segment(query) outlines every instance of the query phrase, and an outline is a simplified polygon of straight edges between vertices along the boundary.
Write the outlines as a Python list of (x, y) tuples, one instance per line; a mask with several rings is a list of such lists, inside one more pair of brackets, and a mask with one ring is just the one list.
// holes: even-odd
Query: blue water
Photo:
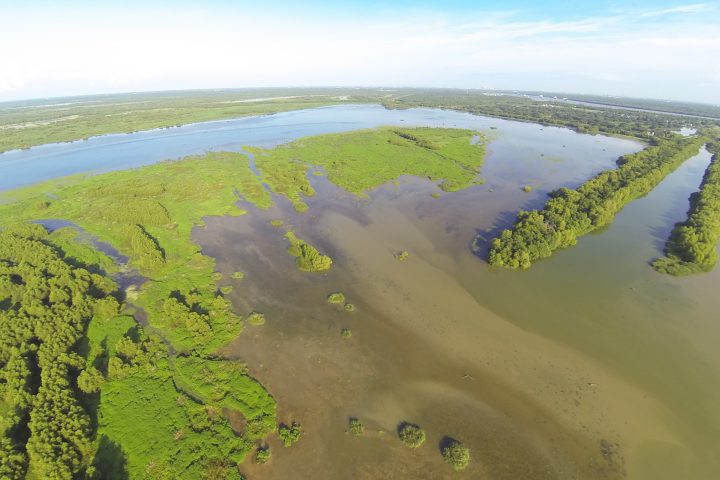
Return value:
[[(240, 151), (243, 145), (269, 147), (305, 136), (375, 127), (383, 125), (402, 125), (473, 128), (484, 131), (495, 140), (489, 148), (506, 152), (510, 158), (526, 157), (528, 151), (542, 151), (547, 158), (572, 156), (579, 161), (600, 156), (611, 159), (641, 147), (635, 142), (598, 136), (581, 135), (567, 129), (504, 120), (451, 111), (432, 109), (389, 110), (377, 105), (341, 105), (229, 120), (198, 123), (175, 128), (150, 130), (126, 134), (110, 134), (75, 142), (50, 144), (0, 154), (0, 191), (15, 188), (58, 177), (85, 172), (96, 173), (137, 167), (165, 160), (200, 154), (210, 151)], [(533, 169), (533, 163), (529, 162), (524, 168)]]

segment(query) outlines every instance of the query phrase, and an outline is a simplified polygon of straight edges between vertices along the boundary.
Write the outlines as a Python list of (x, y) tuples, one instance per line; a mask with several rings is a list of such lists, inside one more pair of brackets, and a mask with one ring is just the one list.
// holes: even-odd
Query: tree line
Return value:
[(720, 152), (720, 130), (715, 130), (713, 139), (707, 143), (707, 148), (713, 155), (704, 175), (699, 191), (692, 193), (689, 200), (690, 206), (686, 220), (675, 225), (665, 245), (665, 256), (655, 260), (652, 266), (658, 271), (677, 276), (711, 271), (717, 262), (717, 246), (720, 239), (720, 162), (717, 157)]
[(562, 188), (549, 194), (550, 198), (542, 210), (520, 211), (513, 227), (502, 232), (500, 236), (492, 241), (488, 260), (491, 265), (509, 268), (528, 268), (533, 262), (550, 256), (555, 250), (573, 245), (577, 242), (577, 238), (610, 223), (614, 217), (627, 203), (648, 193), (670, 173), (697, 152), (705, 141), (703, 137), (685, 137), (668, 133), (668, 136), (652, 139), (652, 145), (640, 152), (621, 157), (618, 161), (618, 168), (602, 172), (575, 189)]
[(98, 313), (118, 309), (118, 304), (112, 296), (118, 286), (107, 278), (67, 262), (60, 251), (47, 241), (48, 231), (38, 224), (23, 224), (0, 231), (0, 408), (0, 474), (0, 478), (23, 478), (30, 463), (37, 478), (54, 479), (74, 479), (88, 469), (93, 448), (90, 417), (80, 402), (76, 380), (85, 367), (85, 360), (75, 350), (84, 335), (89, 321)]

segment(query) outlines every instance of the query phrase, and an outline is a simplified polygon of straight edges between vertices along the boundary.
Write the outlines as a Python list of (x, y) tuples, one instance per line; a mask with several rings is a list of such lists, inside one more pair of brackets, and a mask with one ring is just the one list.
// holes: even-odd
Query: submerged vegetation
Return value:
[(519, 212), (514, 227), (503, 231), (500, 236), (492, 241), (489, 256), (489, 264), (509, 268), (528, 268), (533, 262), (550, 256), (555, 250), (573, 245), (577, 242), (577, 238), (610, 223), (614, 217), (627, 203), (649, 192), (666, 176), (699, 150), (705, 140), (700, 137), (685, 137), (674, 135), (667, 138), (658, 138), (653, 141), (653, 145), (640, 152), (622, 157), (618, 161), (619, 168), (600, 173), (576, 189), (561, 188), (549, 194), (551, 198), (542, 210), (524, 211)]
[(676, 224), (666, 243), (665, 250), (665, 257), (654, 260), (653, 267), (658, 271), (678, 276), (711, 271), (717, 262), (717, 247), (720, 240), (720, 163), (717, 158), (720, 151), (720, 132), (716, 132), (714, 140), (707, 145), (709, 151), (713, 154), (710, 164), (707, 168), (698, 192), (693, 193), (690, 197), (690, 207), (686, 221)]
[(399, 261), (404, 261), (408, 259), (409, 257), (409, 252), (405, 250), (401, 250), (403, 251), (396, 252), (394, 255), (395, 259)]

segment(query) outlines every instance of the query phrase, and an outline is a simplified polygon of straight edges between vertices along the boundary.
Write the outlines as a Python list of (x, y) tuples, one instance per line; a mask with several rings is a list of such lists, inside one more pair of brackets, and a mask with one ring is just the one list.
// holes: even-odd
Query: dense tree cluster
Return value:
[[(76, 353), (77, 344), (83, 337), (90, 319), (101, 311), (117, 310), (117, 304), (111, 296), (117, 288), (113, 281), (66, 262), (61, 252), (48, 241), (48, 232), (40, 225), (24, 224), (0, 230), (0, 478), (22, 478), (29, 463), (36, 477), (48, 479), (74, 479), (89, 466), (92, 444), (90, 440), (90, 418), (78, 400), (76, 377), (85, 368), (85, 360)], [(92, 391), (92, 383), (99, 380), (94, 372), (83, 376), (83, 385)]]
[(720, 239), (720, 162), (717, 157), (720, 150), (720, 135), (712, 142), (708, 143), (708, 149), (714, 154), (703, 178), (699, 191), (694, 193), (690, 197), (690, 207), (686, 221), (676, 224), (666, 243), (665, 250), (665, 256), (654, 261), (652, 266), (658, 271), (678, 276), (710, 271), (715, 265), (717, 261), (717, 246)]
[(493, 240), (489, 254), (489, 261), (491, 265), (512, 268), (527, 268), (536, 260), (548, 257), (557, 249), (574, 245), (579, 237), (610, 223), (614, 217), (627, 203), (649, 192), (668, 174), (674, 170), (688, 158), (696, 153), (704, 141), (702, 137), (684, 137), (673, 135), (653, 140), (655, 144), (640, 152), (625, 156), (618, 160), (619, 168), (602, 172), (576, 189), (561, 188), (549, 194), (551, 198), (542, 210), (524, 211), (519, 212), (514, 227), (503, 231), (499, 237)]
[(149, 270), (155, 270), (161, 267), (165, 264), (165, 258), (164, 253), (159, 246), (158, 242), (151, 236), (147, 232), (141, 225), (137, 224), (129, 227), (129, 234), (133, 259), (141, 268)]
[(218, 294), (209, 299), (195, 290), (184, 293), (174, 292), (162, 303), (162, 313), (165, 324), (172, 328), (182, 327), (191, 335), (194, 344), (198, 347), (205, 345), (213, 339), (214, 333), (212, 326), (213, 318), (221, 315), (225, 317), (228, 325), (240, 325), (241, 319), (231, 311), (231, 304), (222, 295)]
[(311, 272), (318, 272), (330, 269), (332, 265), (332, 258), (322, 254), (314, 247), (296, 236), (293, 231), (288, 231), (285, 236), (291, 244), (287, 251), (296, 258), (296, 264), (299, 270)]

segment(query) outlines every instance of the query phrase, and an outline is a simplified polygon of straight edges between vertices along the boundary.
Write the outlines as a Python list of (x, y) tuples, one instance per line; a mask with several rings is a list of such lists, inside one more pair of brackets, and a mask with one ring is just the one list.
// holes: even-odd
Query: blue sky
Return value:
[(416, 1), (291, 2), (185, 1), (14, 1), (0, 0), (0, 100), (96, 93), (172, 89), (271, 86), (346, 85), (526, 89), (648, 97), (720, 103), (720, 2), (644, 1), (609, 3), (605, 2), (451, 1), (438, 2)]

